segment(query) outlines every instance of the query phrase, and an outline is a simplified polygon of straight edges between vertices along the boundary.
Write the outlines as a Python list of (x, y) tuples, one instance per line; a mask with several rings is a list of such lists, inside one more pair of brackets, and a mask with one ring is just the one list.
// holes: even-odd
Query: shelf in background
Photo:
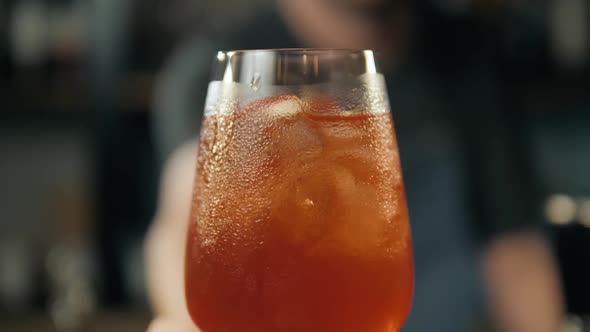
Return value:
[[(29, 113), (37, 114), (46, 113), (76, 113), (88, 111), (94, 109), (93, 100), (94, 92), (92, 82), (78, 75), (57, 75), (52, 78), (23, 78), (10, 81), (0, 80), (0, 114)], [(117, 108), (122, 111), (135, 112), (145, 112), (151, 110), (155, 81), (152, 73), (130, 73), (119, 83), (114, 82), (114, 86), (121, 86), (116, 89), (119, 100)]]
[[(106, 331), (113, 332), (144, 332), (147, 328), (150, 319), (148, 314), (129, 312), (110, 312), (108, 313), (102, 313), (92, 317), (89, 323), (88, 328), (83, 330), (89, 332), (102, 332)], [(10, 319), (0, 320), (0, 331), (27, 332), (55, 332), (57, 331), (50, 318), (41, 316), (34, 317), (23, 317), (20, 319)]]

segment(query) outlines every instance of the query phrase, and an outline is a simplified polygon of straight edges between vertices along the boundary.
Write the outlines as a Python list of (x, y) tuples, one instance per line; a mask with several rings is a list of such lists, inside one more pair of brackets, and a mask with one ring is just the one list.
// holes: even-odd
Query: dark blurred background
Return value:
[[(243, 1), (235, 0), (1, 0), (0, 5), (0, 331), (36, 331), (77, 330), (144, 331), (149, 319), (143, 272), (142, 240), (155, 211), (162, 159), (157, 152), (152, 102), (158, 75), (176, 46), (196, 32), (214, 37), (225, 30), (245, 24), (274, 3), (270, 0)], [(540, 208), (560, 266), (569, 313), (582, 317), (590, 313), (590, 2), (583, 0), (505, 1), (497, 0), (431, 0), (425, 2), (444, 19), (437, 23), (452, 32), (456, 23), (483, 18), (504, 67), (510, 72), (513, 107), (519, 109), (520, 134), (526, 153), (518, 157), (534, 166), (533, 177), (543, 199)], [(453, 34), (440, 43), (453, 48)], [(457, 30), (469, 41), (470, 35)], [(485, 316), (480, 330), (485, 331)]]

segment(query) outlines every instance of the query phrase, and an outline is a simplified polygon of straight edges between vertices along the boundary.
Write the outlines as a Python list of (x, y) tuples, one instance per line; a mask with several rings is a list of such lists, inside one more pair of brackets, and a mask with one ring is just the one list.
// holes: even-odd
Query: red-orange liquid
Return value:
[(324, 114), (310, 110), (279, 117), (269, 116), (280, 103), (297, 105), (301, 102), (294, 97), (280, 97), (258, 102), (244, 111), (207, 117), (202, 132), (196, 181), (186, 255), (186, 295), (189, 312), (197, 325), (205, 332), (397, 332), (410, 309), (413, 286), (413, 274), (410, 233), (398, 154), (390, 114), (384, 113)]

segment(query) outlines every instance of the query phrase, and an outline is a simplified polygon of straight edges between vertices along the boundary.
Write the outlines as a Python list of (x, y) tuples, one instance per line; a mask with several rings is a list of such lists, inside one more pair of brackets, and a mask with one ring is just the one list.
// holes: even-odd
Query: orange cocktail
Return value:
[(261, 98), (247, 104), (214, 111), (206, 116), (203, 122), (186, 256), (186, 293), (189, 313), (202, 332), (347, 332), (395, 332), (400, 328), (410, 308), (413, 286), (411, 238), (399, 156), (389, 110), (342, 111), (337, 101), (325, 97), (281, 95)]

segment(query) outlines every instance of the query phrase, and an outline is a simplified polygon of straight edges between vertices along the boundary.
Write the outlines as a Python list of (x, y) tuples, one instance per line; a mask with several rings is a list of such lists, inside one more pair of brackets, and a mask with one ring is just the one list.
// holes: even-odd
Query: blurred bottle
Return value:
[(0, 1), (0, 80), (4, 80), (8, 78), (10, 70), (10, 67), (8, 51), (9, 50), (7, 20), (8, 16), (7, 11), (7, 5), (4, 1)]
[(505, 14), (502, 19), (503, 43), (503, 52), (508, 62), (512, 64), (511, 69), (515, 72), (526, 77), (537, 71), (539, 67), (544, 68), (544, 55), (546, 47), (547, 16), (546, 12), (547, 8), (547, 3), (543, 1), (505, 1)]
[(576, 316), (568, 316), (560, 332), (584, 332), (584, 324), (583, 320)]
[(552, 48), (553, 54), (558, 64), (564, 69), (575, 70), (579, 69), (588, 62), (590, 35), (589, 8), (587, 0), (553, 0), (549, 10), (551, 23), (551, 28), (550, 41)]
[(22, 0), (15, 3), (12, 10), (10, 21), (10, 38), (11, 56), (14, 66), (19, 71), (30, 72), (38, 70), (46, 63), (49, 51), (48, 34), (48, 6), (43, 0)]
[(575, 315), (584, 316), (590, 315), (590, 199), (563, 194), (556, 194), (549, 197), (545, 206), (545, 214), (549, 222), (554, 225), (557, 238), (556, 245), (556, 253), (558, 257), (566, 299), (568, 312)]
[(96, 262), (92, 237), (92, 216), (89, 197), (85, 192), (74, 187), (58, 193), (54, 206), (55, 226), (50, 249), (46, 257), (46, 268), (49, 281), (49, 309), (51, 316), (58, 331), (83, 331), (96, 307), (96, 293), (95, 288)]
[(9, 237), (5, 234), (0, 240), (0, 307), (1, 311), (13, 314), (26, 314), (31, 308), (36, 289), (34, 284), (36, 272), (33, 246), (27, 238), (13, 235)]
[(50, 83), (50, 96), (52, 106), (58, 109), (78, 110), (86, 104), (84, 96), (87, 95), (88, 84), (83, 71), (84, 58), (89, 44), (88, 38), (87, 9), (88, 1), (80, 0), (55, 0), (50, 3), (48, 16), (49, 62), (48, 75), (47, 79)]
[[(75, 105), (80, 98), (79, 90), (83, 86), (81, 76), (81, 67), (88, 44), (89, 37), (87, 20), (89, 2), (82, 0), (15, 0), (9, 8), (7, 47), (8, 51), (5, 72), (10, 73), (9, 87), (20, 93), (14, 96), (15, 102), (19, 107), (29, 102), (29, 96), (35, 95), (31, 104), (34, 109), (69, 109), (68, 105)], [(19, 97), (25, 101), (20, 101)]]
[(143, 243), (142, 239), (136, 239), (127, 244), (123, 258), (124, 271), (123, 272), (125, 287), (133, 308), (142, 310), (148, 307), (145, 280), (144, 276), (145, 270), (143, 252)]
[(88, 27), (86, 24), (86, 1), (78, 0), (62, 0), (51, 2), (48, 15), (48, 24), (49, 54), (52, 61), (56, 67), (56, 71), (67, 71), (71, 69), (76, 69), (80, 64), (88, 44)]

